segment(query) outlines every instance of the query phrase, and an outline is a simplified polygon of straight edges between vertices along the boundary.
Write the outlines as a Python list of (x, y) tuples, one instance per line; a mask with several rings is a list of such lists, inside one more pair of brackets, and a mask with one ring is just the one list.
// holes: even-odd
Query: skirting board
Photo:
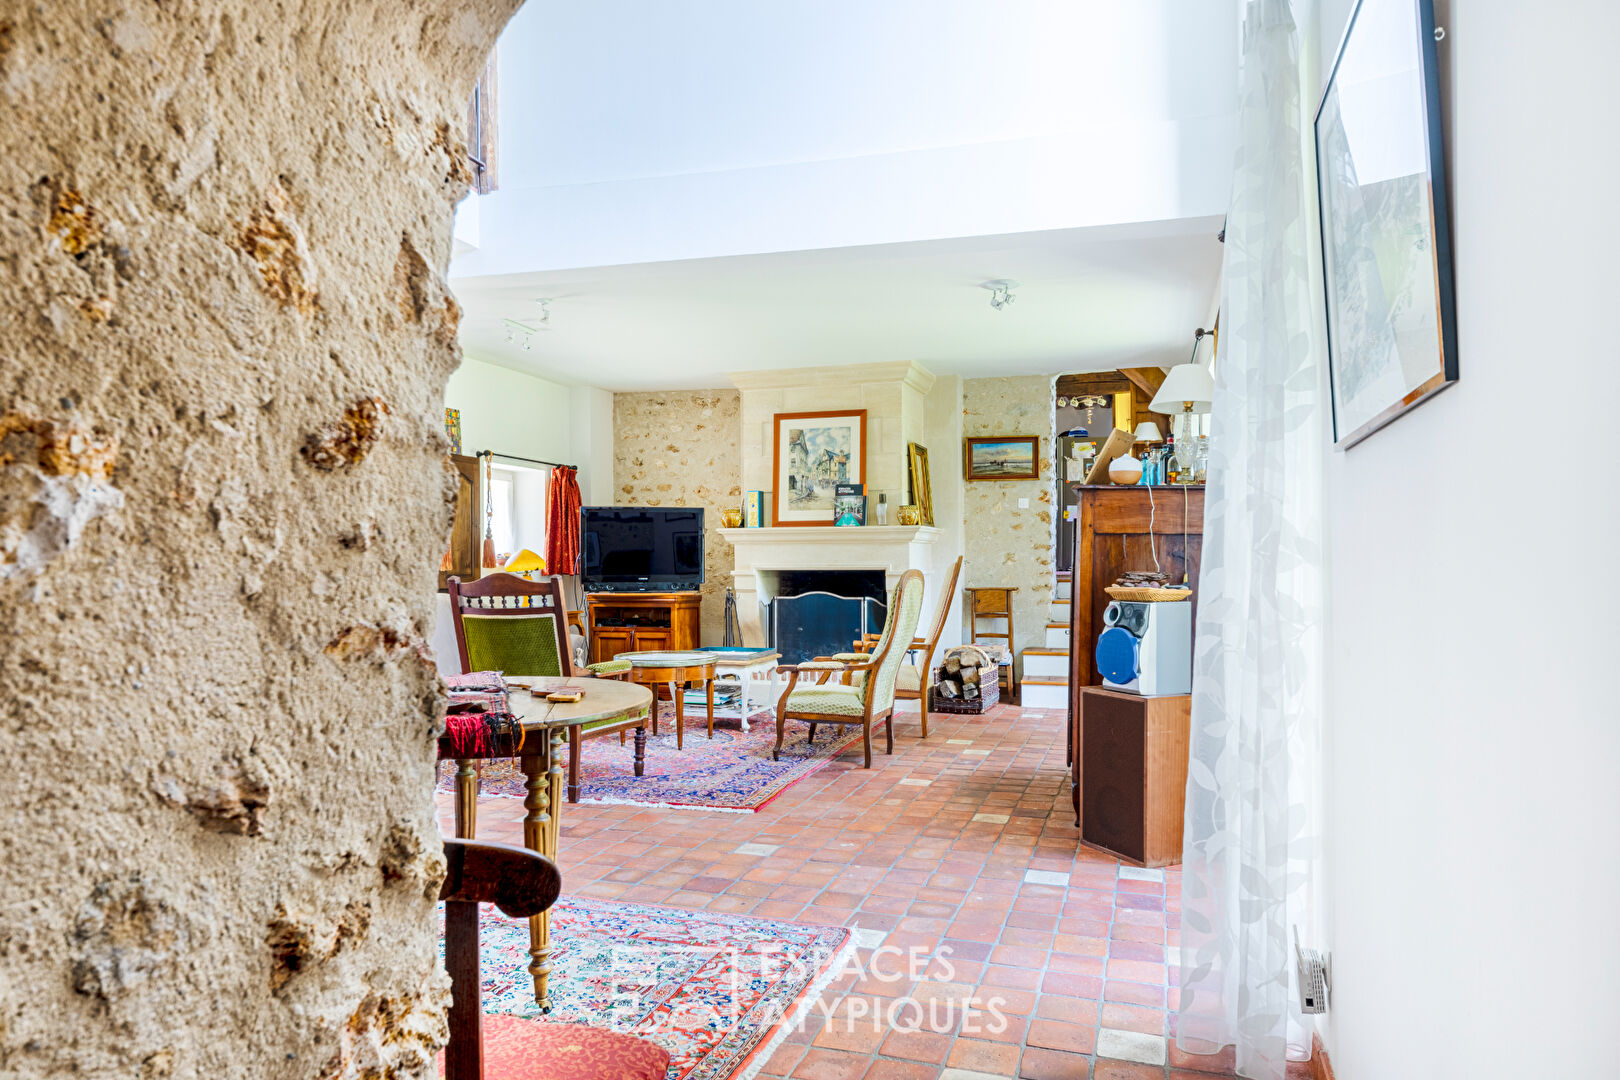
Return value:
[(1312, 1051), (1310, 1061), (1310, 1073), (1312, 1080), (1335, 1080), (1333, 1069), (1328, 1055), (1319, 1033), (1313, 1031), (1312, 1044)]

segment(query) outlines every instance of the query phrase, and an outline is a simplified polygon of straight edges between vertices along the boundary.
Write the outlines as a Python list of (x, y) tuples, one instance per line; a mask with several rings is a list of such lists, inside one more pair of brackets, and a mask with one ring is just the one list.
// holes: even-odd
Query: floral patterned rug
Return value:
[[(712, 741), (706, 734), (706, 717), (688, 712), (683, 749), (675, 749), (673, 706), (662, 702), (658, 734), (647, 739), (644, 777), (633, 776), (633, 746), (629, 737), (622, 748), (614, 735), (583, 742), (580, 768), (581, 802), (744, 812), (758, 811), (788, 787), (817, 770), (853, 746), (851, 760), (858, 762), (860, 728), (821, 726), (813, 745), (808, 742), (808, 724), (790, 721), (780, 762), (770, 759), (775, 742), (775, 723), (768, 713), (754, 717), (749, 732), (741, 731), (738, 721), (717, 719)], [(479, 795), (523, 798), (525, 781), (514, 759), (483, 762)], [(453, 792), (454, 763), (440, 763), (439, 790)], [(880, 753), (882, 734), (874, 731), (874, 743)]]
[[(752, 1075), (795, 1020), (796, 1014), (834, 973), (851, 943), (849, 929), (585, 898), (563, 898), (552, 911), (551, 1021), (589, 1024), (646, 1037), (673, 1055), (666, 1080), (728, 1080)], [(487, 907), (481, 920), (483, 1011), (539, 1018), (528, 969), (528, 921), (508, 919)]]

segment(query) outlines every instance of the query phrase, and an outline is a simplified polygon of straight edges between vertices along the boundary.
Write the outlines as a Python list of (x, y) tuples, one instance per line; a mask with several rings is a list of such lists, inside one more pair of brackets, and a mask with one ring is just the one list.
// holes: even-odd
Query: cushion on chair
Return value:
[[(645, 1039), (585, 1025), (537, 1021), (504, 1014), (487, 1014), (482, 1017), (485, 1080), (663, 1080), (670, 1062), (670, 1052)], [(440, 1075), (443, 1071), (443, 1058), (441, 1054)]]
[(786, 706), (788, 711), (859, 717), (865, 714), (863, 695), (854, 687), (838, 684), (828, 685), (797, 688), (789, 695)]
[(909, 691), (919, 691), (922, 684), (922, 677), (920, 669), (916, 666), (911, 664), (905, 664), (898, 670), (896, 684), (898, 689)]
[(632, 670), (633, 664), (628, 660), (615, 659), (586, 665), (586, 669), (594, 675), (600, 676), (618, 674)]
[(470, 671), (499, 671), (509, 676), (561, 676), (562, 667), (554, 615), (549, 613), (528, 615), (487, 615), (464, 610), (462, 618)]

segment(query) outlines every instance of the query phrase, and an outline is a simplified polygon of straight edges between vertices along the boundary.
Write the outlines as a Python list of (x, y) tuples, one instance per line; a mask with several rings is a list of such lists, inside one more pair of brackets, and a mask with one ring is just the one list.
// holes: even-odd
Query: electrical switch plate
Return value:
[(1029, 498), (1019, 498), (1018, 504), (1020, 509), (1029, 509)]

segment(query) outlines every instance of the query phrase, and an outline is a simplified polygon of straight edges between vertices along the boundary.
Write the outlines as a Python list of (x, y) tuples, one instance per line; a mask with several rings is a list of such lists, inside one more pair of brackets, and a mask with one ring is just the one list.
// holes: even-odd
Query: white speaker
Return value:
[(1192, 605), (1187, 601), (1151, 602), (1147, 603), (1112, 601), (1105, 610), (1103, 618), (1105, 626), (1096, 643), (1095, 660), (1105, 688), (1150, 696), (1177, 695), (1191, 693), (1192, 667)]

